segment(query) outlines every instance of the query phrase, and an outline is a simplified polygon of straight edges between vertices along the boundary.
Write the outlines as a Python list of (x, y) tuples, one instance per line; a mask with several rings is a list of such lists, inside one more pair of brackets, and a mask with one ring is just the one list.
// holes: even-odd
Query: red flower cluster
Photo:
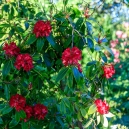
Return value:
[(34, 114), (35, 118), (37, 118), (39, 120), (43, 120), (46, 115), (48, 112), (47, 107), (41, 104), (36, 104), (33, 109), (34, 110)]
[(9, 103), (10, 107), (14, 107), (17, 111), (23, 110), (23, 108), (24, 108), (26, 103), (26, 99), (22, 96), (18, 94), (11, 96)]
[(26, 119), (25, 117), (24, 122), (28, 121), (29, 119), (33, 116), (39, 120), (43, 120), (44, 118), (48, 112), (48, 111), (47, 107), (42, 104), (37, 104), (33, 106), (26, 105), (26, 99), (22, 96), (18, 94), (11, 96), (9, 103), (10, 107), (12, 107), (16, 109), (16, 111), (24, 110), (24, 111), (26, 114)]
[(32, 69), (33, 67), (33, 62), (32, 57), (28, 54), (19, 54), (16, 59), (16, 60), (15, 64), (14, 64), (17, 69), (20, 70), (22, 68), (26, 71), (28, 71)]
[(104, 74), (102, 75), (108, 79), (112, 77), (115, 73), (115, 69), (113, 65), (111, 64), (107, 64), (109, 65), (104, 65), (103, 68)]
[(40, 37), (46, 37), (50, 35), (51, 31), (51, 26), (49, 21), (43, 21), (39, 20), (39, 22), (38, 20), (34, 26), (33, 32), (36, 36), (37, 38)]
[(98, 100), (94, 100), (96, 101), (94, 102), (97, 108), (97, 110), (101, 115), (108, 114), (110, 106), (109, 108), (109, 105), (105, 102), (107, 101), (103, 101), (100, 99), (96, 99)]
[(29, 120), (33, 115), (33, 107), (28, 105), (27, 104), (24, 108), (24, 110), (26, 114), (26, 118), (24, 120), (25, 122)]
[(12, 42), (9, 44), (5, 43), (3, 47), (3, 51), (4, 50), (6, 55), (10, 57), (15, 56), (16, 56), (20, 53), (20, 49), (16, 46), (16, 43)]
[(77, 66), (79, 71), (82, 72), (82, 70), (79, 63), (77, 62), (82, 59), (81, 58), (82, 53), (81, 50), (80, 50), (76, 47), (72, 47), (74, 48), (67, 48), (62, 54), (62, 61), (64, 65), (64, 66), (73, 65)]

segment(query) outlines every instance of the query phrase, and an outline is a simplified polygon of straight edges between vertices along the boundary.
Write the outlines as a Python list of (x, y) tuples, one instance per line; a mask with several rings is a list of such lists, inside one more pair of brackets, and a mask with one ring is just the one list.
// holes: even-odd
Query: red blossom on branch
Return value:
[(34, 26), (33, 32), (36, 36), (37, 38), (42, 37), (46, 37), (50, 35), (51, 31), (51, 29), (52, 29), (49, 21), (42, 21), (40, 20), (36, 22)]
[(81, 57), (82, 53), (81, 50), (80, 50), (76, 47), (72, 47), (74, 48), (68, 48), (65, 50), (64, 51), (62, 54), (62, 62), (64, 65), (65, 66), (73, 65), (77, 66), (79, 71), (82, 72), (81, 66), (78, 61), (82, 59)]
[(16, 109), (18, 111), (23, 110), (24, 106), (25, 108), (26, 100), (22, 95), (17, 94), (12, 96), (11, 97), (9, 103), (10, 107), (12, 107)]
[(94, 102), (97, 108), (97, 113), (98, 111), (101, 115), (108, 114), (110, 106), (109, 108), (109, 105), (105, 102), (107, 101), (103, 101), (100, 99), (96, 99), (95, 102)]
[(48, 112), (48, 111), (47, 107), (42, 104), (36, 104), (33, 108), (34, 113), (34, 117), (38, 119), (39, 120), (43, 120), (46, 115)]
[(24, 108), (24, 110), (26, 114), (26, 118), (24, 120), (25, 122), (29, 120), (30, 118), (31, 116), (32, 118), (33, 112), (33, 107), (28, 105), (27, 104)]
[(12, 42), (9, 44), (5, 43), (3, 47), (3, 51), (4, 50), (6, 55), (10, 57), (15, 56), (16, 56), (20, 53), (20, 49), (16, 46), (16, 43)]
[(110, 64), (106, 65), (105, 65), (101, 68), (103, 68), (103, 72), (105, 73), (102, 75), (108, 79), (112, 77), (115, 73), (115, 70), (114, 65)]
[(32, 69), (33, 67), (33, 62), (32, 57), (28, 54), (19, 54), (16, 59), (16, 60), (15, 64), (14, 64), (17, 69), (20, 70), (22, 68), (26, 71), (28, 71)]

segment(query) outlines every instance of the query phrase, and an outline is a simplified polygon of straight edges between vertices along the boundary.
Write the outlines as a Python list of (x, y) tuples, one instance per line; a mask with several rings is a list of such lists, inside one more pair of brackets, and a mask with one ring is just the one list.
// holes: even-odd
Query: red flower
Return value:
[(43, 120), (46, 115), (48, 112), (48, 111), (47, 107), (42, 104), (36, 104), (33, 108), (35, 118), (37, 118), (39, 120)]
[(103, 101), (100, 99), (96, 99), (98, 100), (94, 100), (96, 101), (94, 102), (97, 108), (97, 110), (101, 115), (108, 114), (110, 106), (109, 108), (109, 105), (105, 102), (107, 101)]
[(77, 66), (79, 71), (82, 72), (82, 70), (79, 63), (77, 62), (82, 59), (81, 58), (82, 53), (81, 50), (80, 50), (76, 47), (72, 47), (74, 48), (67, 48), (62, 54), (62, 61), (64, 65), (64, 66), (73, 65)]
[(15, 64), (14, 64), (17, 69), (20, 70), (22, 68), (26, 71), (28, 71), (32, 69), (33, 67), (33, 62), (32, 57), (28, 54), (19, 54), (16, 59), (16, 60)]
[(39, 22), (38, 20), (34, 26), (33, 32), (36, 36), (37, 38), (40, 37), (45, 37), (50, 35), (51, 31), (51, 26), (49, 21), (43, 21), (39, 20)]
[(26, 103), (26, 99), (22, 96), (18, 94), (11, 96), (9, 103), (10, 107), (14, 107), (17, 111), (23, 110), (23, 108), (24, 108)]
[(32, 106), (26, 105), (24, 108), (24, 110), (26, 114), (26, 118), (24, 119), (24, 123), (25, 122), (30, 119), (30, 118), (33, 114), (33, 110)]
[(3, 47), (3, 51), (4, 50), (6, 55), (10, 57), (15, 56), (16, 56), (20, 53), (20, 49), (16, 46), (16, 43), (12, 42), (9, 44), (5, 43)]
[(102, 75), (108, 79), (112, 77), (115, 73), (115, 70), (113, 65), (111, 64), (107, 64), (109, 65), (104, 65), (103, 68), (103, 72), (105, 73)]

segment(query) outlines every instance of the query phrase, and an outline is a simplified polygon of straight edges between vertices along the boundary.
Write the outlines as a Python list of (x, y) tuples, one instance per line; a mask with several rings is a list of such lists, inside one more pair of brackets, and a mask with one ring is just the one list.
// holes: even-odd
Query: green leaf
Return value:
[(8, 106), (4, 107), (1, 111), (2, 116), (3, 115), (7, 114), (12, 111), (13, 108), (12, 108)]
[(87, 114), (86, 109), (81, 108), (80, 110), (83, 117), (86, 118), (87, 118)]
[(9, 128), (12, 128), (16, 126), (19, 122), (17, 121), (13, 118), (11, 122), (9, 124)]
[(47, 37), (46, 38), (53, 48), (56, 49), (56, 43), (55, 43), (53, 38), (51, 34)]
[(8, 85), (5, 85), (4, 88), (4, 93), (5, 95), (7, 100), (9, 100), (10, 97)]
[(21, 124), (22, 129), (28, 129), (28, 122), (24, 122), (24, 120)]
[(36, 43), (37, 49), (39, 51), (41, 51), (44, 45), (44, 40), (41, 38), (40, 37), (37, 41), (37, 45)]
[(66, 114), (66, 107), (63, 101), (61, 101), (60, 106), (60, 111), (62, 114)]
[(83, 126), (84, 128), (85, 129), (86, 129), (92, 124), (93, 120), (92, 119), (90, 120)]
[(103, 46), (113, 57), (114, 55), (114, 54), (112, 50), (107, 46)]
[(96, 111), (96, 105), (94, 104), (92, 105), (91, 105), (88, 111), (88, 113), (89, 115), (95, 113)]
[(94, 48), (94, 44), (92, 40), (89, 38), (87, 38), (88, 47), (90, 48)]
[(68, 2), (68, 0), (63, 0), (63, 4), (66, 6)]
[(65, 104), (69, 109), (70, 106), (70, 102), (67, 98), (63, 98), (63, 100)]
[(63, 128), (64, 128), (64, 124), (60, 117), (56, 117), (56, 119), (60, 124), (62, 127)]
[(34, 43), (37, 39), (35, 36), (36, 35), (31, 35), (27, 41), (26, 44), (29, 45)]
[(22, 110), (20, 111), (15, 113), (15, 117), (16, 121), (20, 121), (21, 117), (22, 119), (26, 118), (26, 113)]
[(0, 124), (3, 124), (3, 121), (1, 117), (0, 118)]
[(11, 61), (6, 61), (4, 64), (2, 72), (3, 76), (7, 76), (9, 73), (11, 69)]
[(75, 79), (77, 83), (80, 81), (80, 73), (76, 67), (72, 67), (72, 71)]
[(53, 122), (52, 121), (49, 125), (49, 129), (55, 129), (55, 123)]
[(68, 67), (63, 67), (59, 72), (56, 78), (56, 82), (58, 82), (64, 78), (67, 73), (69, 69)]

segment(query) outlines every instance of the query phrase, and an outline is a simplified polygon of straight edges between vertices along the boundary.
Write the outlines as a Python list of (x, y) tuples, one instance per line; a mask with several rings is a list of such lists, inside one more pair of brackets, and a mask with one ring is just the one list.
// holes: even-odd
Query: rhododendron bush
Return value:
[[(4, 129), (10, 128), (15, 129), (19, 128), (26, 129), (41, 129), (45, 128), (54, 129), (60, 128), (67, 129), (75, 129), (108, 127), (108, 118), (115, 116), (111, 113), (114, 109), (110, 106), (110, 102), (105, 99), (104, 90), (108, 81), (115, 73), (115, 69), (113, 63), (108, 61), (105, 52), (106, 49), (112, 57), (114, 52), (104, 43), (108, 42), (101, 30), (93, 26), (92, 24), (96, 24), (96, 21), (92, 20), (93, 10), (88, 9), (87, 5), (85, 5), (83, 10), (79, 10), (77, 6), (68, 6), (68, 0), (63, 0), (61, 7), (59, 9), (52, 3), (46, 3), (38, 1), (9, 1), (0, 3), (2, 10), (0, 15), (1, 19), (0, 24), (0, 68), (1, 72), (0, 77), (0, 92), (1, 96), (0, 101), (0, 127)], [(94, 35), (94, 31), (100, 32), (102, 38), (98, 35)], [(85, 62), (83, 58), (87, 58), (89, 61)]]

